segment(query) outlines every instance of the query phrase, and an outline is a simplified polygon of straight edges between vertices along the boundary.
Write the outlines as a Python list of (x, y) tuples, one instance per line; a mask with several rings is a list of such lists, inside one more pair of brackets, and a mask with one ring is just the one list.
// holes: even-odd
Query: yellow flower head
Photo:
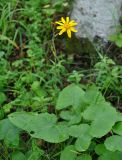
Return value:
[(66, 17), (66, 20), (62, 17), (60, 21), (56, 21), (55, 23), (61, 26), (57, 26), (57, 30), (58, 29), (62, 30), (59, 32), (59, 35), (61, 35), (65, 32), (67, 32), (68, 37), (71, 38), (71, 32), (77, 32), (77, 30), (73, 27), (77, 25), (77, 23), (73, 20), (70, 21), (69, 17)]

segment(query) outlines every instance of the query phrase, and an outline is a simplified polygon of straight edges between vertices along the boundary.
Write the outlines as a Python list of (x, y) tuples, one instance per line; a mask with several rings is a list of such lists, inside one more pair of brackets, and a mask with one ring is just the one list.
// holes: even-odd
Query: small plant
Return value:
[(115, 93), (115, 90), (121, 94), (122, 94), (122, 90), (121, 86), (122, 82), (122, 69), (120, 65), (116, 65), (114, 61), (111, 59), (105, 56), (101, 56), (101, 61), (95, 64), (96, 73), (95, 77), (96, 75), (96, 84), (101, 87), (102, 87), (103, 90), (105, 90), (105, 92), (109, 89), (114, 91)]
[(115, 43), (117, 46), (121, 48), (122, 46), (122, 33), (120, 32), (119, 32), (115, 34), (110, 36), (109, 39), (110, 41)]
[[(81, 85), (71, 84), (65, 88), (60, 92), (57, 100), (56, 109), (59, 113), (58, 115), (54, 114), (44, 113), (39, 114), (37, 113), (17, 112), (10, 114), (6, 120), (1, 121), (2, 127), (3, 127), (1, 135), (4, 140), (7, 138), (7, 143), (5, 140), (5, 144), (18, 145), (18, 140), (15, 142), (14, 138), (19, 136), (19, 132), (26, 131), (31, 137), (43, 140), (44, 141), (52, 143), (60, 143), (69, 140), (67, 144), (61, 152), (60, 160), (63, 160), (67, 158), (74, 160), (82, 158), (87, 158), (88, 160), (95, 159), (99, 157), (98, 159), (103, 160), (111, 160), (112, 157), (116, 157), (113, 159), (116, 160), (122, 155), (121, 142), (122, 144), (122, 132), (121, 128), (122, 120), (122, 115), (116, 111), (116, 109), (112, 107), (110, 103), (106, 102), (104, 98), (98, 89), (94, 85), (88, 87), (85, 92), (80, 86)], [(5, 127), (8, 122), (10, 126), (9, 129), (14, 134), (17, 129), (16, 136), (14, 135), (13, 140), (9, 136), (6, 131)]]

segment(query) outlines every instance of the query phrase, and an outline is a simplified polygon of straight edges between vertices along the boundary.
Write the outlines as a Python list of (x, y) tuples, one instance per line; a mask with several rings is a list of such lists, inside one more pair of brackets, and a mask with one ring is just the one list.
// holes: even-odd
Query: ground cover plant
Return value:
[(96, 47), (96, 42), (87, 44), (80, 40), (76, 39), (73, 32), (77, 31), (74, 27), (78, 24), (74, 21), (69, 19), (69, 12), (72, 6), (72, 0), (26, 0), (8, 0), (4, 1), (0, 0), (0, 86), (0, 160), (121, 160), (122, 154), (122, 65), (122, 40), (121, 25), (117, 33), (108, 37), (109, 43), (103, 48), (99, 46)]

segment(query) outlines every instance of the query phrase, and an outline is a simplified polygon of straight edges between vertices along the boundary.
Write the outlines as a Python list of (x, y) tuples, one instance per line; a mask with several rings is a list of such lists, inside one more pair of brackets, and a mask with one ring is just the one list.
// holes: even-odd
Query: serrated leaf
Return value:
[(106, 139), (104, 145), (105, 143), (105, 147), (108, 148), (106, 149), (113, 152), (116, 151), (121, 151), (122, 153), (122, 136), (116, 135), (114, 135)]
[(68, 107), (71, 106), (75, 108), (78, 108), (81, 104), (83, 100), (84, 96), (84, 92), (85, 93), (78, 85), (72, 84), (62, 90), (59, 95), (56, 106), (56, 109), (60, 110)]
[(74, 146), (72, 145), (66, 147), (65, 148), (61, 153), (60, 160), (76, 160), (77, 154)]
[(4, 141), (7, 146), (12, 148), (20, 146), (19, 145), (19, 134), (20, 130), (12, 124), (9, 120), (10, 119), (3, 119), (5, 120), (1, 120), (0, 123), (0, 140), (4, 140)]
[(55, 143), (57, 143), (65, 141), (69, 137), (67, 131), (67, 126), (65, 124), (61, 124), (57, 123), (57, 119), (56, 115), (52, 114), (44, 113), (38, 114), (32, 113), (20, 112), (16, 112), (9, 115), (9, 117), (10, 121), (16, 126), (28, 132), (31, 136), (35, 138), (39, 138), (44, 140), (48, 142)]

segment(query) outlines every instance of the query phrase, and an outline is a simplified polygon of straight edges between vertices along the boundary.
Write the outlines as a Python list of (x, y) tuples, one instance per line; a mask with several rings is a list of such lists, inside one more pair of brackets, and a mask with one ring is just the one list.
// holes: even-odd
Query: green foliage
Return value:
[(4, 119), (0, 121), (0, 140), (4, 140), (4, 142), (8, 147), (13, 148), (17, 148), (19, 145), (19, 136), (20, 130), (13, 125), (9, 120), (10, 119)]
[(115, 43), (118, 47), (122, 47), (122, 33), (116, 33), (118, 34), (111, 35), (109, 38), (109, 40)]
[[(118, 119), (118, 114), (115, 108), (112, 107), (110, 103), (106, 102), (104, 98), (96, 86), (92, 85), (94, 86), (88, 87), (85, 92), (80, 86), (75, 84), (71, 84), (62, 90), (59, 94), (56, 105), (56, 109), (60, 110), (59, 118), (56, 114), (42, 113), (39, 114), (31, 112), (30, 113), (24, 112), (16, 112), (9, 115), (9, 119), (11, 123), (22, 130), (26, 131), (31, 137), (35, 138), (42, 139), (47, 142), (56, 143), (63, 142), (67, 140), (71, 137), (75, 140), (70, 147), (68, 146), (62, 151), (60, 159), (66, 159), (66, 157), (74, 160), (76, 158), (77, 152), (83, 152), (89, 150), (91, 145), (92, 145), (92, 141), (95, 141), (94, 137), (98, 139), (102, 138), (110, 132), (116, 130), (116, 122), (120, 121), (120, 116)], [(100, 155), (100, 157), (105, 157), (104, 153), (112, 151), (121, 151), (121, 136), (117, 136), (113, 135), (105, 139), (104, 145), (102, 144), (97, 145), (93, 150), (95, 150), (96, 154)], [(40, 84), (35, 82), (32, 88), (35, 89)], [(83, 156), (84, 159), (91, 159), (91, 156)], [(75, 115), (80, 118), (76, 119)], [(76, 96), (76, 95), (78, 95), (78, 102)], [(73, 149), (73, 153), (69, 154)], [(82, 105), (84, 106), (82, 109)], [(72, 102), (71, 100), (72, 97)]]
[(92, 160), (91, 156), (86, 154), (86, 155), (79, 156), (76, 160)]
[(44, 140), (48, 142), (57, 143), (61, 142), (67, 139), (68, 139), (67, 128), (68, 127), (64, 124), (58, 123), (60, 124), (55, 123), (57, 122), (57, 117), (53, 114), (44, 113), (40, 114), (32, 113), (16, 112), (14, 113), (9, 115), (9, 118), (12, 123), (16, 126), (28, 132), (31, 136), (35, 138), (39, 138)]
[(109, 150), (114, 152), (115, 151), (122, 151), (122, 146), (121, 148), (122, 144), (122, 136), (116, 135), (114, 135), (106, 139), (105, 144), (106, 148)]
[(122, 87), (121, 89), (122, 83), (122, 69), (121, 65), (116, 65), (116, 64), (113, 60), (108, 57), (104, 56), (101, 55), (100, 60), (100, 62), (96, 63), (95, 66), (96, 74), (95, 72), (96, 80), (96, 84), (98, 84), (102, 89), (106, 91), (110, 91), (111, 93), (111, 91), (118, 92), (120, 94), (122, 94)]
[(26, 160), (26, 158), (24, 154), (22, 152), (16, 151), (17, 152), (13, 152), (12, 157), (11, 159), (14, 160)]
[(1, 104), (7, 99), (5, 94), (1, 92), (0, 93), (0, 104)]
[(119, 122), (115, 124), (113, 128), (113, 132), (119, 135), (122, 135), (122, 122)]
[(66, 147), (65, 148), (62, 152), (61, 155), (60, 160), (67, 160), (65, 159), (75, 160), (77, 156), (77, 154), (75, 150), (75, 147), (72, 145)]
[(76, 108), (80, 107), (84, 94), (84, 91), (78, 86), (74, 84), (71, 85), (67, 87), (62, 91), (61, 91), (57, 102), (56, 109), (59, 109), (60, 110), (68, 107), (71, 106), (75, 109), (78, 109)]
[[(23, 0), (0, 0), (0, 82), (0, 160), (75, 160), (120, 160), (122, 156), (122, 114), (116, 110), (116, 106), (121, 110), (122, 80), (122, 66), (118, 64), (117, 59), (115, 61), (107, 56), (99, 54), (100, 61), (95, 55), (92, 43), (86, 46), (86, 42), (82, 45), (78, 39), (74, 38), (66, 43), (65, 39), (58, 38), (55, 29), (55, 21), (63, 16), (66, 17), (68, 12), (69, 7), (71, 7), (71, 0)], [(115, 43), (118, 47), (122, 47), (122, 34), (120, 32), (115, 35), (111, 36), (110, 40)], [(87, 53), (92, 50), (92, 58), (84, 53), (84, 48)], [(118, 57), (121, 63), (121, 52)], [(95, 66), (92, 68), (90, 60)], [(77, 45), (72, 41), (76, 40)], [(69, 54), (67, 48), (71, 51)], [(75, 55), (79, 53), (81, 55)]]

